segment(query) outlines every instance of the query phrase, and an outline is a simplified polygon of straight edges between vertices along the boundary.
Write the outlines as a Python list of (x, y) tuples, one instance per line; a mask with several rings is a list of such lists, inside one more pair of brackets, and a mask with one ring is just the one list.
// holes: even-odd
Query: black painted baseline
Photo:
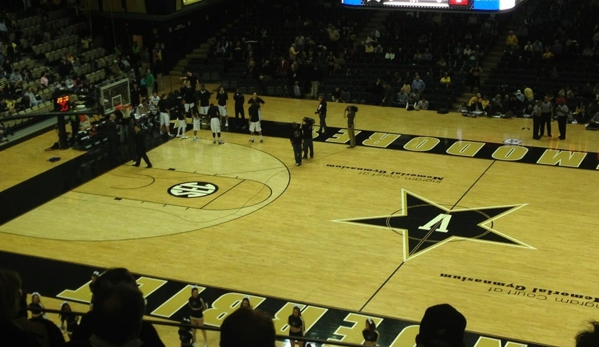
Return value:
[[(358, 146), (377, 148), (382, 147), (366, 146), (361, 143), (375, 134), (380, 134), (401, 135), (396, 140), (384, 148), (389, 149), (405, 151), (412, 151), (404, 148), (407, 143), (416, 138), (434, 138), (439, 140), (439, 143), (430, 150), (426, 151), (416, 151), (419, 153), (426, 153), (446, 155), (454, 157), (464, 157), (469, 158), (469, 156), (464, 156), (448, 154), (447, 151), (453, 144), (462, 141), (484, 145), (472, 158), (541, 165), (546, 166), (552, 165), (539, 164), (538, 161), (549, 148), (536, 147), (519, 145), (510, 145), (502, 143), (494, 143), (478, 141), (463, 140), (406, 134), (356, 129), (356, 142)], [(282, 122), (262, 121), (263, 134), (267, 136), (289, 138), (291, 134), (291, 124)], [(495, 151), (504, 146), (514, 146), (526, 148), (528, 151), (521, 160), (497, 160), (492, 156)], [(556, 164), (552, 166), (592, 170), (597, 171), (599, 164), (599, 153), (591, 152), (573, 151), (570, 153), (584, 153), (585, 157), (578, 166), (574, 167)], [(340, 128), (328, 127), (326, 133), (314, 139), (315, 142), (319, 142), (336, 143), (328, 140), (331, 140), (340, 135), (344, 134), (346, 128)], [(564, 152), (570, 152), (565, 149)]]

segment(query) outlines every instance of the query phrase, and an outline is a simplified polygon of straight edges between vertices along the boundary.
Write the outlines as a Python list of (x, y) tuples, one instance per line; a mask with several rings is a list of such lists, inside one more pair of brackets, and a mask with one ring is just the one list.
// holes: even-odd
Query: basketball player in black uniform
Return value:
[(219, 110), (221, 117), (221, 119), (224, 118), (224, 124), (225, 128), (228, 128), (228, 116), (226, 107), (228, 99), (228, 94), (225, 90), (223, 86), (220, 86), (219, 90), (217, 93), (216, 97)]
[(160, 114), (160, 118), (161, 132), (162, 133), (163, 126), (165, 130), (169, 137), (175, 136), (170, 133), (170, 111), (168, 106), (168, 102), (166, 94), (163, 94), (159, 102), (158, 103), (158, 109)]
[(181, 89), (181, 94), (185, 101), (185, 112), (187, 113), (187, 117), (190, 117), (194, 114), (194, 108), (196, 113), (198, 111), (195, 107), (195, 92), (191, 86), (190, 81), (186, 80), (184, 83), (183, 87)]
[(299, 124), (293, 122), (293, 130), (290, 139), (291, 144), (293, 148), (295, 161), (295, 166), (300, 166), (302, 162), (302, 153), (303, 137), (301, 128)]
[[(194, 286), (191, 291), (191, 296), (188, 301), (188, 306), (190, 310), (190, 321), (192, 325), (203, 327), (204, 323), (203, 312), (207, 307), (203, 299), (199, 297), (198, 287)], [(208, 346), (207, 339), (207, 335), (205, 330), (201, 329), (204, 340), (204, 347)], [(196, 333), (197, 329), (193, 328), (192, 327), (193, 341), (196, 341)]]
[(252, 96), (248, 101), (248, 104), (253, 105), (253, 104), (257, 104), (259, 106), (258, 111), (259, 116), (259, 120), (261, 120), (261, 110), (265, 102), (265, 101), (256, 95), (258, 94), (254, 92)]
[(315, 113), (319, 115), (320, 123), (320, 127), (318, 131), (319, 134), (322, 134), (326, 132), (326, 127), (327, 103), (323, 96), (321, 94), (318, 98), (319, 102), (319, 104)]
[(187, 139), (189, 137), (185, 135), (187, 125), (186, 116), (187, 113), (185, 109), (187, 104), (185, 98), (179, 97), (177, 102), (173, 109), (173, 113), (174, 112), (177, 119), (177, 124), (178, 128), (176, 137), (183, 139)]
[(210, 105), (210, 100), (211, 94), (207, 89), (206, 91), (205, 85), (202, 84), (200, 88), (199, 95), (200, 111), (200, 115), (207, 116), (208, 114), (208, 109)]
[(303, 320), (299, 306), (294, 306), (292, 314), (288, 318), (289, 331), (290, 341), (291, 347), (295, 347), (296, 342), (300, 347), (303, 347), (303, 341), (293, 340), (292, 337), (303, 337), (305, 328), (304, 320)]
[(145, 131), (142, 130), (139, 124), (134, 125), (135, 137), (136, 151), (137, 157), (136, 162), (133, 166), (139, 167), (141, 159), (143, 159), (147, 166), (147, 168), (152, 168), (152, 165), (146, 153), (146, 149), (145, 140), (146, 140)]
[(372, 319), (368, 318), (367, 319), (365, 324), (365, 328), (362, 332), (362, 333), (364, 340), (364, 345), (369, 346), (376, 346), (376, 342), (378, 341), (379, 335), (378, 331), (376, 330), (376, 326)]
[(235, 93), (233, 98), (235, 102), (235, 123), (236, 129), (245, 129), (245, 114), (244, 110), (245, 98), (243, 94), (241, 94), (238, 88)]
[(217, 142), (216, 138), (218, 134), (218, 145), (225, 143), (221, 139), (221, 123), (222, 119), (218, 107), (212, 104), (210, 104), (208, 111), (208, 116), (210, 120), (210, 127), (212, 132), (213, 140), (213, 145)]
[(187, 82), (188, 81), (190, 82), (190, 86), (192, 87), (193, 92), (195, 92), (197, 88), (197, 84), (198, 80), (196, 76), (190, 71), (189, 70), (186, 72), (186, 76), (182, 77), (181, 79)]
[(254, 135), (259, 133), (260, 137), (260, 141), (262, 144), (263, 140), (261, 128), (260, 114), (259, 113), (260, 107), (258, 102), (256, 102), (251, 104), (252, 105), (248, 108), (249, 120), (249, 130), (251, 135), (250, 142), (254, 142)]

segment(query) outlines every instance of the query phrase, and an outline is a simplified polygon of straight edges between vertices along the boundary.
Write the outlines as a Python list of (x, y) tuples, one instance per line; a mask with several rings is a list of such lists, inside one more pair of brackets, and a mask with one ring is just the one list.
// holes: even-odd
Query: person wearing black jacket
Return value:
[(208, 110), (210, 105), (210, 101), (211, 93), (204, 87), (206, 86), (202, 84), (199, 92), (200, 114), (200, 115), (205, 116), (209, 115), (208, 114)]
[(303, 137), (301, 128), (299, 124), (293, 122), (293, 130), (290, 139), (291, 144), (293, 148), (295, 161), (295, 166), (300, 166), (302, 162), (302, 153)]
[(308, 152), (310, 152), (310, 158), (314, 158), (313, 135), (313, 129), (314, 119), (306, 117), (303, 119), (302, 126), (303, 148), (303, 159), (308, 159)]
[(145, 133), (137, 123), (134, 127), (135, 135), (136, 152), (137, 156), (136, 162), (133, 166), (139, 167), (142, 158), (147, 165), (147, 168), (152, 168), (152, 165), (147, 155), (146, 150), (146, 146), (145, 142), (146, 138)]
[(327, 127), (326, 123), (327, 107), (327, 103), (322, 95), (318, 96), (319, 104), (315, 113), (319, 115), (320, 123), (320, 127), (318, 131), (319, 134), (322, 134), (326, 132), (326, 127)]
[(245, 129), (246, 125), (245, 124), (245, 114), (244, 107), (245, 99), (244, 94), (240, 93), (239, 89), (236, 89), (236, 93), (235, 93), (233, 98), (235, 102), (235, 125), (237, 129)]
[(224, 118), (224, 127), (228, 129), (228, 116), (226, 107), (228, 99), (228, 94), (225, 90), (223, 86), (220, 86), (219, 90), (217, 93), (216, 97), (220, 115), (221, 115), (221, 119)]

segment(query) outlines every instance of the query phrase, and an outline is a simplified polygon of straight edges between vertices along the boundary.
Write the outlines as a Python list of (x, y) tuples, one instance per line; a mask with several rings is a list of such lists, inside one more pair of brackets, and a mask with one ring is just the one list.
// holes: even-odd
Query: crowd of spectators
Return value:
[(408, 12), (392, 13), (387, 19), (364, 36), (361, 30), (372, 17), (371, 12), (322, 7), (320, 2), (314, 0), (314, 7), (286, 4), (279, 7), (253, 6), (247, 8), (247, 13), (237, 26), (226, 31), (212, 41), (209, 59), (216, 58), (224, 60), (223, 79), (240, 80), (258, 93), (299, 98), (309, 97), (314, 99), (323, 93), (332, 101), (353, 101), (385, 106), (397, 106), (412, 109), (411, 104), (417, 104), (427, 88), (426, 97), (443, 101), (444, 105), (459, 93), (464, 81), (480, 91), (480, 76), (483, 72), (479, 64), (493, 45), (504, 20), (495, 15), (465, 14), (452, 14)]
[[(153, 325), (143, 319), (146, 309), (146, 301), (133, 276), (126, 268), (112, 268), (101, 274), (95, 272), (89, 285), (92, 295), (92, 301), (89, 312), (80, 317), (72, 313), (68, 303), (63, 303), (59, 314), (61, 322), (60, 328), (50, 320), (38, 293), (31, 293), (31, 302), (26, 302), (29, 294), (23, 291), (20, 275), (15, 271), (0, 269), (0, 345), (15, 347), (130, 347), (134, 346), (157, 347), (165, 347), (164, 343)], [(220, 347), (258, 346), (263, 347), (275, 347), (276, 333), (272, 315), (259, 309), (255, 309), (247, 302), (225, 317), (220, 328)], [(465, 337), (467, 322), (466, 317), (450, 304), (437, 304), (426, 309), (419, 325), (419, 331), (415, 338), (416, 347), (432, 347), (436, 346), (461, 347), (465, 345)], [(599, 345), (599, 322), (591, 322), (591, 329), (582, 331), (575, 336), (576, 347), (587, 347)], [(188, 318), (181, 323), (178, 333), (181, 346), (197, 346)], [(376, 346), (380, 335), (374, 323), (368, 317), (363, 334), (365, 340), (364, 345)]]
[(505, 48), (499, 64), (490, 74), (488, 79), (466, 106), (471, 110), (485, 112), (489, 115), (530, 116), (537, 100), (551, 100), (554, 108), (564, 103), (572, 114), (570, 122), (588, 123), (598, 111), (599, 88), (597, 68), (599, 61), (599, 29), (592, 14), (599, 8), (599, 4), (593, 1), (564, 1), (542, 1), (532, 4), (532, 10), (527, 11), (515, 24), (514, 29), (505, 34)]

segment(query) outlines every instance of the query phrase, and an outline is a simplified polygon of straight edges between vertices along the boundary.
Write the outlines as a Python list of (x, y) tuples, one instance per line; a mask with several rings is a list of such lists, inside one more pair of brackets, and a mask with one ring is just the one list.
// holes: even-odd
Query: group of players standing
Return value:
[[(136, 117), (143, 117), (147, 115), (157, 115), (160, 121), (160, 132), (174, 138), (170, 128), (172, 118), (176, 118), (176, 137), (183, 139), (190, 138), (186, 135), (187, 125), (187, 119), (191, 118), (193, 127), (193, 141), (199, 141), (198, 133), (202, 128), (202, 119), (209, 119), (209, 123), (212, 134), (213, 143), (223, 144), (224, 142), (221, 137), (221, 128), (229, 130), (229, 117), (227, 107), (229, 96), (222, 85), (215, 94), (217, 106), (210, 102), (213, 93), (207, 90), (203, 83), (197, 91), (198, 81), (196, 76), (188, 71), (186, 76), (182, 77), (183, 86), (170, 97), (163, 93), (161, 97), (156, 93), (146, 101), (142, 100), (136, 110)], [(260, 142), (263, 142), (262, 130), (260, 122), (261, 118), (261, 108), (266, 102), (255, 94), (248, 100), (248, 123), (246, 123), (245, 110), (245, 96), (237, 90), (233, 97), (235, 114), (235, 120), (231, 119), (232, 125), (238, 130), (244, 130), (249, 127), (250, 135), (250, 142), (254, 142), (254, 135), (259, 135)]]

